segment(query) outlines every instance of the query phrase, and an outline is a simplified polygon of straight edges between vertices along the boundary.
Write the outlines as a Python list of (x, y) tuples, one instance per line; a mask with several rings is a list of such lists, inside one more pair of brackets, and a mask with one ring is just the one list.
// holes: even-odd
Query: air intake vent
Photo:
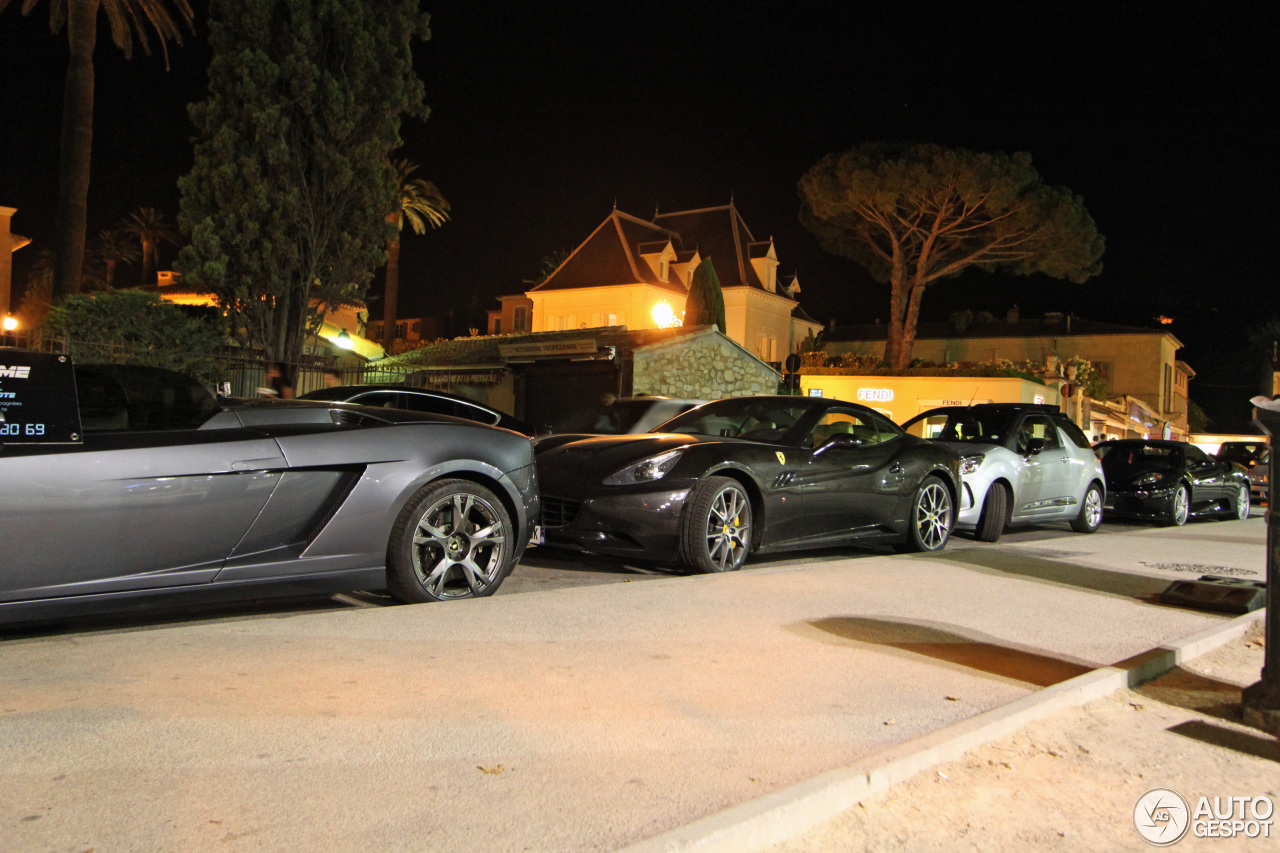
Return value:
[(541, 499), (542, 515), (542, 525), (549, 528), (567, 525), (575, 519), (581, 507), (581, 502), (544, 495)]
[(384, 425), (386, 422), (362, 413), (343, 409), (335, 409), (330, 411), (334, 421), (337, 425), (362, 427)]

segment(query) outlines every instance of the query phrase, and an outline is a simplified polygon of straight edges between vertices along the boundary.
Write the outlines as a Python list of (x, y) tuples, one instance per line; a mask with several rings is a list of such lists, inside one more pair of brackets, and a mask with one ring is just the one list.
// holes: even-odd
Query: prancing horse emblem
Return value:
[(776, 454), (778, 460), (780, 464), (786, 464), (786, 460), (785, 456), (783, 452), (777, 451)]

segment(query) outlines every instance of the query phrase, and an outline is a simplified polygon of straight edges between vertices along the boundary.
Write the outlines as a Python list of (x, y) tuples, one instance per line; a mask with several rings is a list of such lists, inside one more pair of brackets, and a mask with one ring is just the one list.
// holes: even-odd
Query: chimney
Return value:
[(1015, 324), (1019, 322), (1020, 316), (1019, 306), (1015, 305), (1008, 309), (1007, 316), (1007, 320), (1008, 324)]

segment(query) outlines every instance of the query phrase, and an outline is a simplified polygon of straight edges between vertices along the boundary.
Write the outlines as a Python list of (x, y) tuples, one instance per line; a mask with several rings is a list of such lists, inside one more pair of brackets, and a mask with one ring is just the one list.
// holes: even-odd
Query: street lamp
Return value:
[(354, 347), (354, 342), (346, 329), (341, 329), (335, 340), (336, 345), (341, 348), (349, 350)]

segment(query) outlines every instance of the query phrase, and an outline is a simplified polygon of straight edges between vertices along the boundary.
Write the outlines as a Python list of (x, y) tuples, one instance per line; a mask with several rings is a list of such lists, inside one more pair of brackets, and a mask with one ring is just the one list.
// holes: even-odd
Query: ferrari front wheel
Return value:
[(935, 477), (928, 477), (921, 483), (913, 501), (909, 521), (908, 537), (901, 550), (917, 552), (929, 552), (941, 550), (949, 539), (953, 523), (953, 501), (950, 493), (944, 484)]
[(412, 603), (481, 597), (493, 594), (512, 568), (515, 538), (508, 512), (494, 493), (487, 488), (466, 480), (446, 479), (424, 486), (406, 504), (396, 520), (389, 542), (387, 560), (388, 589), (398, 601)]
[(740, 483), (729, 477), (710, 477), (698, 485), (691, 495), (683, 518), (680, 541), (681, 561), (690, 572), (711, 573), (738, 570), (745, 562), (750, 552), (752, 516), (749, 498)]

